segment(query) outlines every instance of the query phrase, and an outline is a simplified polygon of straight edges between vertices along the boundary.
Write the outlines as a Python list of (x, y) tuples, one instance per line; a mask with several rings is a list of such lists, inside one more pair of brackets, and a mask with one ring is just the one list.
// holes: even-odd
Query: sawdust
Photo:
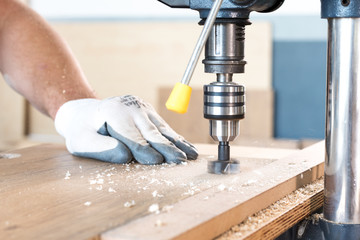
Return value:
[(161, 220), (157, 220), (155, 223), (155, 227), (161, 227), (166, 225), (166, 223)]
[(148, 211), (151, 213), (159, 213), (159, 206), (156, 202), (154, 205), (153, 203), (150, 207), (149, 205)]
[[(118, 201), (122, 201), (125, 208), (142, 208), (150, 214), (158, 214), (161, 212), (170, 212), (173, 208), (173, 202), (166, 199), (182, 199), (196, 194), (207, 189), (213, 188), (214, 192), (229, 191), (242, 191), (244, 187), (248, 187), (258, 183), (248, 178), (245, 182), (243, 178), (236, 175), (220, 176), (206, 173), (206, 169), (202, 168), (201, 162), (206, 162), (213, 156), (209, 156), (201, 159), (195, 162), (188, 162), (179, 165), (166, 163), (159, 165), (143, 165), (131, 163), (122, 165), (108, 165), (102, 168), (93, 169), (92, 173), (87, 170), (88, 166), (80, 164), (65, 173), (65, 179), (70, 182), (80, 178), (90, 192), (101, 192), (101, 194), (112, 194)], [(243, 171), (255, 171), (257, 175), (262, 175), (262, 171), (256, 171), (258, 167), (271, 163), (274, 160), (250, 159), (241, 159), (243, 166)], [(152, 201), (153, 204), (147, 208), (141, 204), (135, 204), (143, 200)], [(181, 175), (177, 174), (180, 168), (192, 169), (189, 171), (183, 171)], [(204, 198), (204, 202), (213, 196), (211, 194)], [(89, 205), (84, 204), (86, 207), (91, 205), (90, 198)]]
[(71, 175), (72, 174), (68, 171), (70, 170), (68, 170), (65, 175), (64, 179), (67, 180), (69, 180)]
[(124, 203), (124, 207), (130, 208), (135, 206), (136, 204), (134, 200), (129, 201), (131, 202), (126, 202)]
[(21, 154), (7, 153), (0, 153), (0, 160), (1, 158), (8, 159), (12, 159), (21, 157)]
[[(242, 222), (238, 225), (233, 226), (229, 231), (216, 238), (216, 240), (230, 240), (241, 239), (247, 236), (251, 233), (268, 223), (274, 218), (278, 216), (282, 213), (291, 208), (301, 203), (309, 196), (322, 189), (323, 187), (323, 178), (320, 178), (312, 183), (300, 188), (276, 202), (268, 207), (253, 215), (248, 217)], [(315, 222), (317, 216), (313, 216)]]
[[(192, 196), (201, 191), (214, 187), (219, 191), (234, 191), (234, 185), (238, 188), (243, 184), (247, 186), (253, 185), (257, 182), (249, 180), (245, 183), (239, 180), (238, 176), (230, 176), (226, 179), (232, 179), (229, 185), (224, 185), (222, 176), (216, 176), (209, 174), (207, 174), (202, 178), (193, 179), (197, 172), (200, 174), (207, 172), (202, 168), (194, 168), (195, 166), (199, 166), (199, 162), (186, 162), (186, 164), (177, 165), (173, 164), (165, 164), (154, 166), (149, 166), (130, 163), (131, 164), (119, 165), (113, 165), (109, 168), (98, 170), (90, 174), (88, 181), (90, 185), (96, 185), (87, 187), (91, 190), (94, 189), (101, 191), (110, 187), (116, 192), (122, 192), (130, 186), (135, 186), (135, 192), (139, 194), (149, 194), (154, 198), (161, 198), (166, 197), (171, 189), (183, 190), (181, 196), (185, 197)], [(267, 164), (273, 162), (269, 160), (260, 162), (252, 160), (242, 159), (245, 172), (248, 164), (251, 166), (252, 170), (259, 165)], [(194, 172), (185, 173), (182, 175), (173, 175), (172, 172), (178, 171), (178, 168), (192, 168)], [(207, 162), (211, 156), (201, 160)], [(256, 173), (261, 175), (261, 171)], [(82, 171), (82, 167), (78, 168)]]
[[(111, 194), (114, 200), (118, 202), (123, 203), (123, 207), (141, 209), (144, 213), (157, 214), (161, 212), (168, 212), (172, 211), (174, 202), (173, 199), (180, 200), (209, 189), (213, 189), (213, 193), (225, 191), (231, 192), (236, 191), (242, 192), (261, 183), (255, 180), (242, 177), (242, 175), (228, 175), (224, 176), (209, 174), (206, 171), (207, 162), (212, 156), (205, 156), (196, 161), (178, 165), (173, 164), (149, 165), (143, 165), (131, 163), (122, 165), (109, 164), (99, 168), (89, 170), (89, 165), (82, 164), (68, 170), (64, 175), (68, 177), (69, 187), (72, 187), (72, 181), (81, 181), (85, 189), (88, 189), (90, 196), (97, 194)], [(262, 175), (262, 171), (256, 169), (271, 163), (276, 160), (251, 159), (249, 158), (241, 158), (242, 168), (243, 173), (253, 171), (257, 175)], [(207, 201), (213, 197), (210, 191), (203, 201)], [(151, 204), (144, 206), (144, 201)], [(91, 204), (92, 199), (87, 199)], [(180, 170), (182, 174), (178, 174)]]
[(174, 207), (173, 205), (165, 205), (162, 209), (163, 212), (171, 212)]

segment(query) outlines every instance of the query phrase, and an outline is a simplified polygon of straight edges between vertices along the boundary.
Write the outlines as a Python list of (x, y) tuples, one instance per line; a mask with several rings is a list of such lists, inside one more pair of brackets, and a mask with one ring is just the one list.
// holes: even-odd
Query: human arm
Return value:
[[(157, 164), (164, 161), (178, 163), (186, 159), (196, 159), (197, 155), (196, 149), (184, 139), (173, 131), (156, 113), (154, 109), (140, 99), (132, 96), (127, 96), (101, 100), (97, 99), (69, 48), (57, 33), (36, 13), (24, 5), (14, 0), (0, 0), (0, 70), (9, 84), (17, 91), (28, 99), (40, 111), (54, 119), (57, 131), (65, 137), (68, 150), (74, 155), (93, 158), (105, 161), (120, 163), (128, 163), (133, 157), (139, 162), (145, 164)], [(129, 107), (125, 103), (131, 97), (131, 102), (142, 103), (140, 108)]]
[(49, 25), (45, 20), (32, 10), (20, 2), (13, 0), (0, 0), (0, 70), (8, 84), (19, 93), (27, 98), (31, 104), (44, 114), (54, 119), (57, 111), (65, 102), (76, 99), (85, 98), (96, 98), (95, 94), (88, 83), (83, 73), (69, 48), (61, 38)]

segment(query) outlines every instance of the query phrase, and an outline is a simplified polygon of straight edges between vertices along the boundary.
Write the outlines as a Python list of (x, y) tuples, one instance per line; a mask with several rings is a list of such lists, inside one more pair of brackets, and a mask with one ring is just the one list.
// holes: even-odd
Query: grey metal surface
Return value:
[(360, 238), (360, 224), (342, 224), (329, 221), (323, 218), (319, 218), (319, 223), (322, 235), (323, 238), (319, 239), (320, 240), (324, 239), (325, 240), (359, 240)]
[(213, 4), (211, 10), (205, 23), (202, 31), (197, 42), (186, 69), (182, 79), (181, 83), (188, 85), (189, 85), (192, 76), (196, 67), (196, 65), (199, 59), (201, 52), (204, 47), (210, 33), (215, 21), (217, 15), (223, 1), (224, 0), (216, 0)]
[(217, 81), (220, 82), (232, 82), (233, 76), (233, 74), (231, 73), (218, 73), (217, 76)]
[(240, 127), (239, 120), (210, 120), (210, 135), (215, 141), (219, 141), (226, 142), (233, 141), (238, 136), (240, 131)]
[(213, 27), (205, 47), (205, 58), (203, 62), (205, 66), (205, 72), (212, 73), (244, 73), (244, 65), (247, 63), (244, 60), (244, 52), (245, 30), (245, 25), (241, 25), (236, 23), (218, 23), (216, 22)]
[(208, 164), (208, 171), (209, 173), (220, 174), (235, 174), (240, 172), (240, 164), (239, 162), (234, 160), (223, 161), (217, 160), (219, 161), (209, 161)]
[(189, 8), (190, 6), (190, 0), (157, 0), (167, 5), (168, 6), (175, 8)]
[(333, 18), (328, 20), (328, 64), (327, 89), (326, 144), (325, 171), (325, 185), (324, 216), (325, 219), (333, 222), (347, 224), (360, 224), (360, 218), (360, 114), (360, 30), (360, 20), (352, 18)]
[(245, 110), (245, 104), (244, 87), (233, 82), (215, 82), (204, 86), (204, 117), (211, 120), (238, 120), (244, 118)]
[[(218, 16), (221, 18), (248, 18), (251, 11), (266, 12), (270, 12), (275, 10), (281, 6), (284, 0), (231, 0), (224, 0), (224, 3), (220, 11)], [(213, 0), (158, 0), (161, 2), (171, 7), (181, 7), (186, 8), (188, 7), (195, 10), (198, 10), (201, 18), (207, 18), (210, 9), (212, 5)]]
[(321, 0), (321, 17), (324, 18), (346, 18), (350, 17), (355, 18), (359, 18), (360, 16), (360, 1), (350, 0)]

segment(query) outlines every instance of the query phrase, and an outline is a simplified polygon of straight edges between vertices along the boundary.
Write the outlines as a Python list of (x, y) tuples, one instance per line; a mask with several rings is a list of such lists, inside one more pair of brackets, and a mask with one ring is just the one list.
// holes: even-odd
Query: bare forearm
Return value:
[(82, 98), (94, 98), (95, 94), (87, 82), (79, 66), (68, 47), (62, 40), (41, 17), (25, 6), (13, 0), (0, 0), (0, 70), (10, 85), (17, 91), (28, 99), (34, 106), (47, 115), (54, 118), (59, 107), (64, 103), (70, 100)]

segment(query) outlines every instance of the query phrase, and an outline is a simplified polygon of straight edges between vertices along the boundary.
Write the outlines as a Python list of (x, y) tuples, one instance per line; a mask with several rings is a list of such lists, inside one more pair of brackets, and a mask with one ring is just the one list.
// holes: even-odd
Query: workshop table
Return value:
[(146, 166), (135, 163), (120, 165), (72, 156), (63, 145), (47, 144), (17, 150), (0, 154), (0, 239), (168, 239), (172, 238), (185, 239), (208, 239), (219, 235), (248, 216), (262, 209), (301, 186), (311, 182), (323, 175), (323, 142), (303, 150), (232, 146), (231, 152), (233, 157), (239, 160), (241, 165), (241, 173), (232, 175), (216, 175), (207, 173), (207, 161), (214, 160), (217, 153), (217, 146), (208, 144), (197, 144), (200, 154), (199, 159), (178, 165), (166, 164), (151, 166)]

